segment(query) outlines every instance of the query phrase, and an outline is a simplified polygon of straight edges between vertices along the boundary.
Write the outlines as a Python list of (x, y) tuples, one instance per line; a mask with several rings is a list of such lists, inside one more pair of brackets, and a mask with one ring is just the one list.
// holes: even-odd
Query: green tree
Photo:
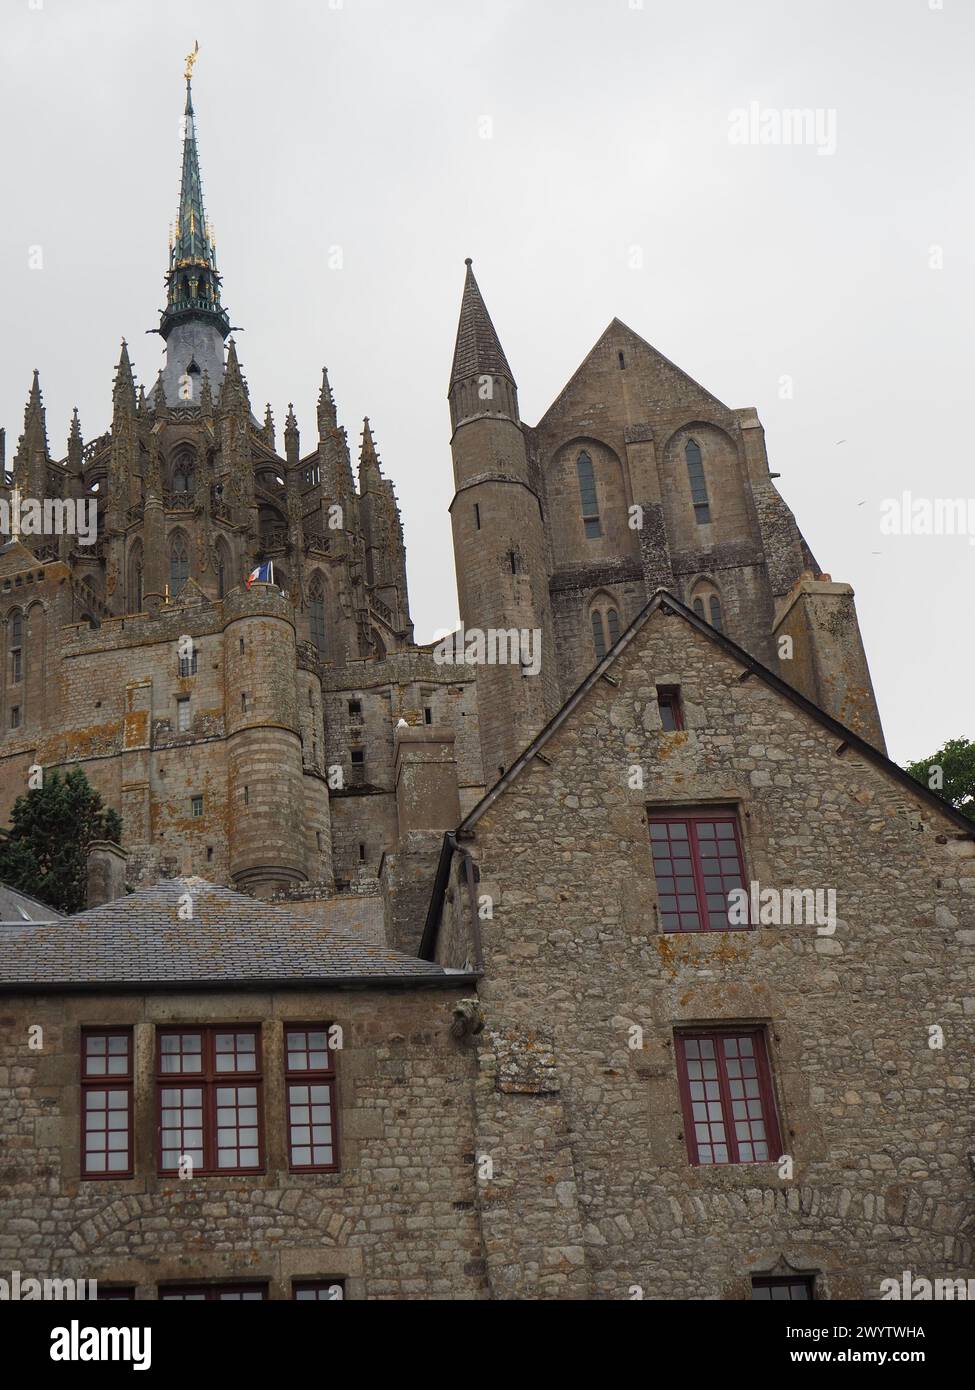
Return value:
[(947, 740), (943, 748), (929, 757), (907, 765), (906, 771), (919, 782), (936, 792), (970, 819), (975, 820), (975, 743), (963, 738)]
[(9, 886), (30, 895), (64, 913), (78, 912), (85, 906), (88, 843), (101, 839), (121, 842), (122, 822), (117, 812), (104, 807), (101, 795), (90, 785), (83, 771), (76, 767), (62, 778), (58, 772), (45, 776), (43, 785), (17, 798), (12, 811), (11, 826), (0, 842), (0, 879)]

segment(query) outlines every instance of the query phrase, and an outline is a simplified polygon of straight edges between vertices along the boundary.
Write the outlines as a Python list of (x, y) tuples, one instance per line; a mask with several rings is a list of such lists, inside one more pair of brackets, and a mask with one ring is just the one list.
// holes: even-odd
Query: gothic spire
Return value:
[(289, 404), (284, 433), (286, 456), (289, 467), (296, 467), (299, 460), (300, 451), (298, 426), (294, 411), (293, 403)]
[(240, 368), (234, 338), (228, 341), (228, 350), (224, 376), (219, 399), (220, 407), (225, 409), (242, 403), (249, 411), (250, 405), (248, 389)]
[(451, 388), (458, 382), (481, 376), (504, 377), (514, 385), (514, 379), (472, 270), (472, 260), (468, 257), (465, 262), (467, 268), (450, 381)]
[(76, 488), (80, 488), (83, 462), (84, 443), (80, 423), (78, 408), (74, 406), (72, 415), (67, 444), (67, 469)]
[(329, 429), (337, 428), (337, 413), (333, 395), (328, 377), (327, 367), (322, 367), (322, 384), (318, 404), (318, 419), (320, 436), (323, 437)]
[(32, 384), (25, 410), (24, 427), (22, 442), (25, 450), (38, 449), (42, 452), (44, 458), (48, 458), (48, 445), (46, 427), (46, 414), (39, 379), (39, 370), (34, 368)]
[(380, 464), (373, 437), (369, 417), (364, 417), (362, 439), (359, 464), (359, 494), (381, 487), (383, 481)]
[(183, 153), (179, 208), (170, 250), (167, 276), (167, 306), (162, 315), (159, 331), (166, 340), (176, 324), (191, 321), (203, 321), (216, 327), (224, 338), (230, 331), (229, 319), (220, 302), (220, 277), (217, 271), (215, 242), (205, 215), (192, 94), (192, 67), (197, 55), (196, 51), (187, 58)]
[(127, 411), (134, 411), (136, 407), (136, 395), (133, 374), (126, 341), (122, 339), (121, 351), (113, 387), (113, 401), (116, 407), (120, 406)]

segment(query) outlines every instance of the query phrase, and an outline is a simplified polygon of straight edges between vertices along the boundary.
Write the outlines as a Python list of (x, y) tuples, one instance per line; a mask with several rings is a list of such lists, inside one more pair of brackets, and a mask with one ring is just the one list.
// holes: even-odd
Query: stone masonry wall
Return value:
[[(816, 1271), (821, 1298), (879, 1298), (881, 1280), (909, 1268), (926, 1277), (968, 1277), (972, 1264), (975, 1008), (975, 841), (946, 816), (853, 751), (790, 702), (756, 680), (682, 619), (656, 611), (610, 671), (616, 685), (601, 679), (533, 761), (464, 836), (494, 914), (480, 921), (487, 970), (480, 992), (485, 1019), (478, 1096), (478, 1150), (492, 1156), (494, 1178), (478, 1187), (482, 1205), (504, 1229), (503, 1248), (491, 1249), (489, 1220), (484, 1225), (491, 1291), (500, 1296), (552, 1294), (627, 1299), (636, 1285), (646, 1298), (748, 1298), (751, 1277), (786, 1259), (793, 1268)], [(648, 807), (737, 806), (747, 878), (764, 887), (835, 888), (839, 922), (832, 937), (806, 925), (680, 935), (660, 932), (647, 821)], [(697, 1167), (689, 1163), (674, 1055), (674, 1028), (732, 1022), (765, 1025), (784, 1150), (794, 1161), (790, 1179), (773, 1164)], [(442, 937), (444, 964), (463, 964), (466, 902), (455, 890)], [(681, 686), (686, 728), (664, 734), (654, 693), (656, 684)], [(522, 1084), (501, 1084), (502, 1069), (513, 1067)], [(643, 769), (643, 789), (629, 785), (634, 766)], [(943, 1031), (943, 1048), (929, 1046), (935, 1026)], [(539, 1047), (549, 1055), (543, 1069), (531, 1063)], [(547, 1207), (536, 1202), (539, 1183), (550, 1193)]]
[[(450, 1036), (452, 1008), (462, 990), (432, 990), (300, 991), (0, 998), (0, 1125), (5, 1139), (0, 1167), (0, 1267), (34, 1277), (84, 1278), (137, 1286), (137, 1298), (155, 1298), (162, 1282), (267, 1280), (270, 1298), (291, 1298), (290, 1279), (346, 1279), (346, 1298), (477, 1299), (486, 1295), (475, 1201), (471, 1053)], [(156, 1175), (154, 1026), (176, 1022), (262, 1024), (267, 1171), (261, 1176), (200, 1176), (182, 1181)], [(79, 1179), (79, 1046), (83, 1025), (135, 1025), (135, 1177), (124, 1180)], [(287, 1165), (283, 1071), (284, 1021), (339, 1023), (345, 1040), (337, 1059), (338, 1126), (341, 1172), (293, 1175)], [(28, 1027), (43, 1027), (43, 1049), (28, 1048)]]

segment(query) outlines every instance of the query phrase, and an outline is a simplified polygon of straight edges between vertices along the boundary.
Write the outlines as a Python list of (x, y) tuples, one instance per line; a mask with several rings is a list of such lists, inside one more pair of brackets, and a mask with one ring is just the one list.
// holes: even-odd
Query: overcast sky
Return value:
[[(163, 359), (157, 326), (169, 226), (177, 211), (184, 54), (200, 40), (194, 87), (206, 207), (216, 231), (225, 295), (256, 414), (271, 400), (280, 440), (288, 401), (296, 403), (304, 452), (313, 447), (320, 368), (326, 363), (355, 455), (366, 413), (404, 513), (412, 605), (419, 641), (457, 621), (448, 507), (452, 491), (446, 387), (468, 254), (518, 381), (523, 418), (535, 423), (615, 314), (730, 406), (757, 406), (780, 487), (824, 570), (852, 584), (891, 753), (899, 761), (931, 754), (948, 736), (973, 736), (975, 547), (967, 537), (881, 535), (881, 502), (888, 497), (975, 497), (968, 416), (972, 390), (974, 4), (966, 0), (696, 0), (405, 0), (6, 0), (0, 15), (0, 119), (3, 185), (0, 231), (0, 411), (10, 467), (33, 367), (40, 368), (53, 454), (63, 457), (71, 406), (78, 404), (86, 440), (108, 428), (120, 337), (127, 337), (139, 379), (150, 385)], [(733, 111), (818, 110), (820, 134), (804, 145), (736, 142)], [(28, 268), (33, 246), (42, 247), (43, 269)]]

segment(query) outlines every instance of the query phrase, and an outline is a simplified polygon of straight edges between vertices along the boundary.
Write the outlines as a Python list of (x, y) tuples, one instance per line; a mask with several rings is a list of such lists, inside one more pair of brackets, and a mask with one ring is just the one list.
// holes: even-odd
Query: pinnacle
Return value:
[(319, 434), (323, 435), (327, 426), (334, 429), (337, 425), (337, 413), (333, 393), (329, 381), (327, 367), (322, 368), (322, 383), (318, 403), (318, 412)]
[(382, 483), (382, 477), (381, 466), (376, 449), (369, 418), (367, 415), (363, 420), (363, 430), (359, 463), (359, 470), (360, 492), (367, 491), (367, 483)]

